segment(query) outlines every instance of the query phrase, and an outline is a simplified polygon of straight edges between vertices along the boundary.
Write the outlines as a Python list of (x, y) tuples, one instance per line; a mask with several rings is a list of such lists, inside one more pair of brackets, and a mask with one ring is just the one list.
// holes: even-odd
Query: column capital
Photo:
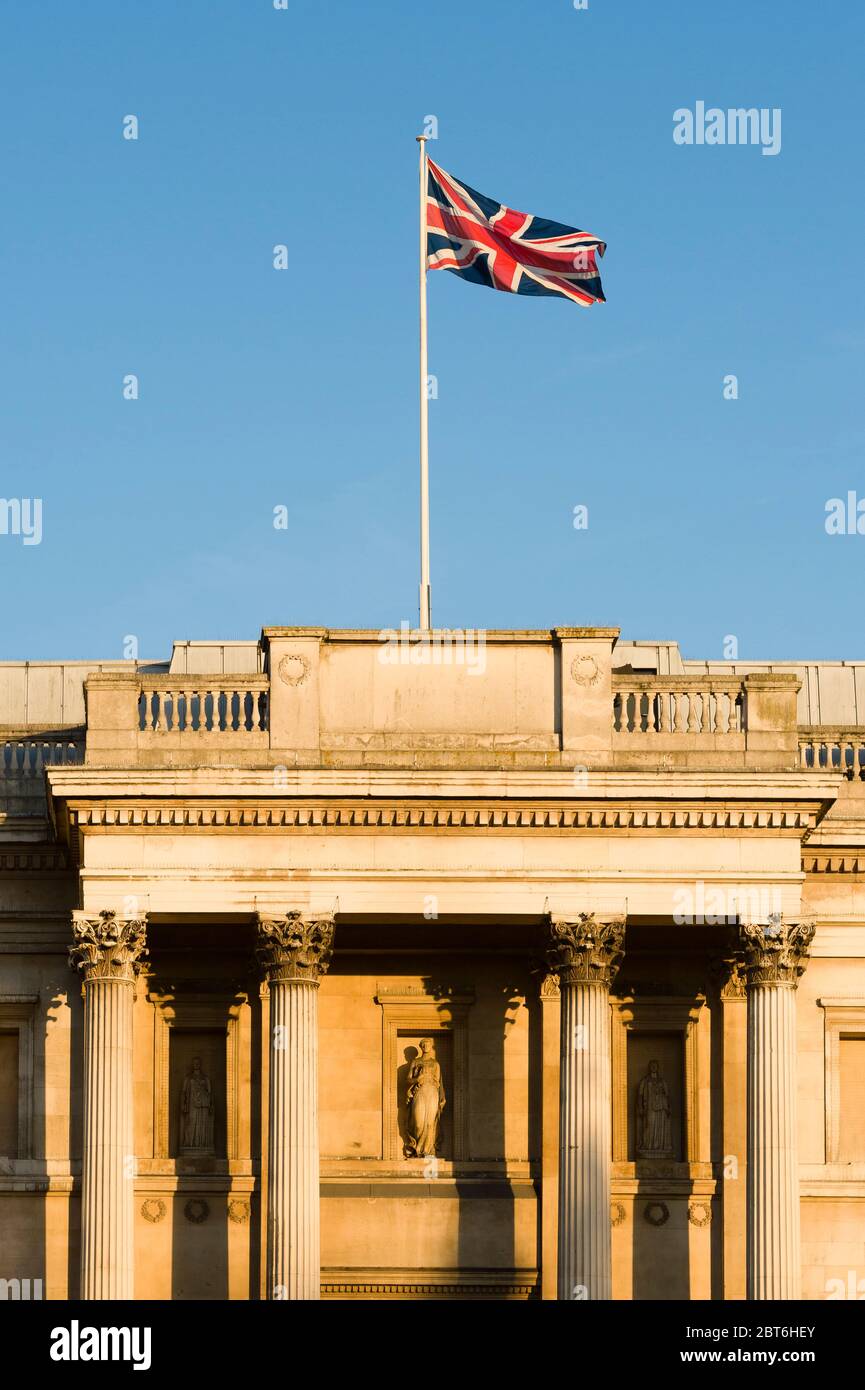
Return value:
[(146, 917), (124, 917), (109, 908), (94, 916), (81, 911), (73, 912), (72, 928), (73, 943), (69, 950), (69, 967), (79, 970), (85, 981), (101, 979), (133, 982), (144, 964), (144, 958), (148, 953), (146, 945)]
[(594, 912), (582, 912), (572, 915), (547, 914), (547, 942), (545, 954), (549, 971), (559, 979), (561, 985), (584, 983), (596, 983), (609, 988), (618, 971), (624, 953), (623, 948), (626, 918), (624, 914), (596, 916)]
[(740, 950), (735, 947), (730, 948), (710, 956), (708, 966), (710, 980), (715, 986), (722, 1001), (744, 1000), (746, 996), (746, 983), (744, 958)]
[(785, 985), (795, 987), (806, 967), (810, 946), (815, 933), (815, 922), (809, 918), (787, 921), (779, 913), (770, 915), (766, 923), (743, 923), (740, 927), (740, 944), (744, 959), (744, 968), (748, 985)]
[(333, 950), (334, 929), (334, 916), (332, 912), (315, 914), (292, 910), (281, 916), (256, 915), (257, 933), (256, 956), (269, 984), (303, 981), (314, 983), (328, 970)]

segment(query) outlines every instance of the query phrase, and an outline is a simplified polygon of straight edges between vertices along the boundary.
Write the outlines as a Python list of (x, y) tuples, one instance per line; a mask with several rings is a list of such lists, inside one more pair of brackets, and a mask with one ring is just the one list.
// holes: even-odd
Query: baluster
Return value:
[(659, 693), (657, 698), (658, 702), (658, 721), (657, 728), (659, 733), (665, 734), (670, 732), (670, 695), (668, 691), (664, 690)]
[(706, 697), (703, 692), (692, 690), (689, 694), (689, 732), (697, 734), (705, 731), (705, 707)]
[(684, 703), (684, 692), (678, 691), (671, 692), (673, 701), (674, 711), (674, 724), (673, 733), (680, 734), (686, 732), (686, 725)]

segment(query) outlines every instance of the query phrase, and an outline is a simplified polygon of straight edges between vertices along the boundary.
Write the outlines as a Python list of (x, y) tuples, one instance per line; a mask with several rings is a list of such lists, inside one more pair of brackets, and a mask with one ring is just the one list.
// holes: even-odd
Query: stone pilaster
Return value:
[(748, 994), (748, 1177), (747, 1294), (751, 1300), (798, 1300), (801, 1296), (800, 1213), (797, 1131), (797, 1079), (796, 986), (806, 964), (815, 926), (809, 921), (786, 922), (777, 913), (765, 925), (743, 924), (740, 936)]
[(270, 1014), (269, 1118), (267, 1196), (267, 1295), (268, 1299), (314, 1300), (320, 1298), (320, 1260), (317, 995), (319, 978), (328, 969), (333, 947), (333, 914), (315, 915), (293, 911), (281, 917), (259, 917), (256, 952), (269, 986)]
[[(712, 1009), (712, 1048), (720, 1044), (721, 1086), (721, 1141), (716, 1170), (721, 1206), (723, 1297), (729, 1301), (747, 1297), (747, 1095), (741, 1079), (747, 1075), (747, 992), (743, 960), (736, 947), (732, 945), (709, 958), (709, 975), (720, 1010)], [(736, 1159), (735, 1168), (729, 1165), (730, 1156)]]
[(559, 978), (561, 1002), (558, 1263), (558, 1299), (610, 1300), (612, 1293), (610, 1207), (611, 1127), (611, 1086), (609, 989), (622, 959), (625, 916), (598, 918), (588, 912), (571, 918), (549, 916), (547, 958), (548, 969)]
[(134, 1251), (133, 1232), (135, 1164), (133, 1130), (133, 1055), (132, 1020), (135, 979), (146, 953), (144, 918), (126, 918), (106, 909), (93, 917), (79, 911), (73, 914), (73, 944), (70, 948), (70, 964), (82, 974), (84, 995), (84, 1084), (81, 1231), (81, 1298), (99, 1300), (132, 1299), (134, 1291)]

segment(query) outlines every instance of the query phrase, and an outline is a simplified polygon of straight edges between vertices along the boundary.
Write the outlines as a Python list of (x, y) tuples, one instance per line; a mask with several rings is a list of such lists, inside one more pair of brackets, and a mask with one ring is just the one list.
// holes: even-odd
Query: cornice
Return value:
[(663, 769), (617, 771), (579, 767), (579, 781), (575, 782), (575, 770), (473, 770), (287, 768), (282, 765), (253, 768), (221, 767), (175, 768), (102, 768), (89, 765), (66, 765), (45, 769), (52, 800), (124, 797), (252, 797), (276, 801), (290, 797), (332, 797), (520, 799), (551, 798), (574, 803), (604, 801), (727, 801), (769, 804), (779, 801), (827, 808), (835, 800), (844, 781), (842, 775), (803, 771), (741, 770), (700, 771)]
[(33, 872), (63, 872), (69, 868), (68, 850), (62, 845), (33, 845), (22, 844), (0, 848), (0, 873)]
[(203, 830), (211, 832), (288, 830), (315, 833), (323, 830), (392, 832), (459, 832), (472, 831), (564, 833), (577, 832), (716, 833), (720, 830), (769, 835), (786, 834), (800, 838), (814, 827), (818, 813), (814, 808), (798, 804), (750, 805), (663, 804), (498, 802), (490, 803), (439, 800), (421, 803), (415, 801), (261, 800), (187, 800), (183, 805), (169, 799), (110, 799), (103, 801), (70, 800), (67, 812), (69, 827), (83, 833)]
[(802, 868), (806, 874), (865, 874), (865, 848), (858, 850), (819, 850), (803, 852)]

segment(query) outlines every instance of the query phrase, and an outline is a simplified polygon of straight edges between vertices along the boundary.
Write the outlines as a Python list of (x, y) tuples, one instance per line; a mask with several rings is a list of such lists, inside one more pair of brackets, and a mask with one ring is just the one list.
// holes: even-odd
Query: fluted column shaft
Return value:
[(317, 1001), (319, 976), (326, 971), (332, 950), (333, 918), (290, 913), (284, 918), (259, 918), (257, 952), (269, 983), (270, 1011), (269, 1111), (267, 1210), (267, 1298), (272, 1299), (313, 1300), (320, 1298), (320, 1232), (318, 1108), (318, 1046)]
[(611, 1081), (609, 988), (621, 959), (625, 920), (619, 917), (601, 922), (588, 913), (574, 919), (550, 918), (547, 959), (550, 970), (559, 975), (561, 1002), (558, 1265), (558, 1300), (609, 1300), (612, 1296), (610, 1201), (611, 1132)]
[(580, 1298), (609, 1300), (611, 1296), (610, 1174), (611, 1142), (610, 1022), (608, 987), (599, 983), (561, 984), (559, 1227), (558, 1299)]
[(290, 1299), (317, 1299), (320, 1295), (319, 1164), (317, 1095), (317, 980), (294, 980), (270, 985), (270, 1018), (272, 1038), (270, 1065), (268, 1164), (268, 1266), (269, 1296)]
[(135, 1163), (133, 1127), (133, 1012), (135, 976), (144, 953), (145, 929), (143, 919), (122, 919), (107, 910), (94, 919), (75, 913), (70, 962), (80, 970), (84, 981), (84, 1088), (82, 1178), (80, 1296), (84, 1299), (107, 1300), (132, 1299), (134, 1292), (134, 1250), (133, 1231)]
[(777, 916), (766, 926), (744, 926), (742, 934), (748, 992), (748, 1172), (747, 1293), (751, 1300), (799, 1300), (801, 1294), (800, 1204), (798, 1158), (796, 983), (804, 968), (814, 928), (809, 922), (785, 923)]

